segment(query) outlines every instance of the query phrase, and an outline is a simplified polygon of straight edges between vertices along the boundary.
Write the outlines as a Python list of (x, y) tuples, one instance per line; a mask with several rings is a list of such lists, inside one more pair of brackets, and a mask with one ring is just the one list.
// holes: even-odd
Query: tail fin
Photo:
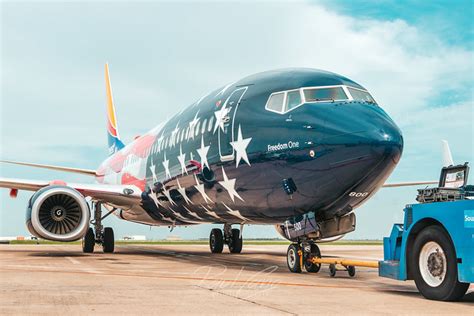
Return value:
[(448, 142), (446, 140), (442, 140), (442, 151), (443, 167), (447, 167), (454, 164), (452, 156)]
[(108, 141), (109, 155), (113, 154), (124, 147), (124, 145), (120, 138), (118, 130), (114, 104), (113, 99), (112, 90), (110, 81), (108, 63), (105, 63), (105, 79), (106, 83), (107, 105), (107, 131)]

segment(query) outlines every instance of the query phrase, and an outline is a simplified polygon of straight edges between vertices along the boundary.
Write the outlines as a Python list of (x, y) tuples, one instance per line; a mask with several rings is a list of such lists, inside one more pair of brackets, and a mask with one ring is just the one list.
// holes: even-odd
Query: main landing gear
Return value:
[(212, 253), (222, 253), (225, 243), (228, 247), (231, 253), (241, 253), (242, 248), (243, 244), (243, 241), (240, 229), (232, 229), (231, 224), (224, 224), (224, 228), (223, 230), (216, 228), (212, 229), (210, 235), (209, 241), (210, 249)]
[(84, 253), (93, 253), (95, 244), (101, 244), (104, 253), (114, 253), (114, 230), (110, 227), (102, 227), (102, 220), (104, 219), (115, 211), (114, 209), (102, 217), (101, 204), (97, 202), (93, 203), (94, 209), (94, 219), (90, 221), (94, 228), (89, 228), (86, 233), (82, 240), (82, 248)]

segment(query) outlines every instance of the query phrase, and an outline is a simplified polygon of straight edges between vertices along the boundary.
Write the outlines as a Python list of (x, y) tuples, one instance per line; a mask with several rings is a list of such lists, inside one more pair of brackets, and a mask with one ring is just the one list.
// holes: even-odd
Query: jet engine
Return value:
[(85, 234), (89, 226), (90, 214), (89, 207), (83, 195), (73, 188), (65, 186), (47, 186), (37, 191), (29, 200), (26, 216), (26, 225), (31, 234), (39, 238), (55, 241), (73, 241), (81, 239)]

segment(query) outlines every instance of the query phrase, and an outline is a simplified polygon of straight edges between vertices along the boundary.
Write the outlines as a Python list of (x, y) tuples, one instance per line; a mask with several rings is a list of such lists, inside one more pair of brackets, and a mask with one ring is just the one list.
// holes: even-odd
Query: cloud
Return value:
[[(427, 28), (421, 28), (402, 19), (378, 20), (338, 13), (321, 4), (297, 3), (235, 3), (229, 4), (159, 3), (143, 2), (132, 5), (118, 2), (108, 3), (8, 3), (2, 4), (2, 84), (1, 153), (2, 157), (49, 163), (98, 165), (106, 152), (103, 64), (109, 62), (121, 136), (127, 141), (151, 128), (209, 91), (252, 73), (282, 67), (313, 67), (340, 73), (364, 85), (402, 128), (406, 142), (404, 157), (392, 178), (407, 181), (437, 175), (436, 165), (439, 153), (439, 139), (449, 139), (454, 156), (473, 161), (472, 127), (473, 115), (473, 71), (472, 48), (452, 45)], [(381, 193), (387, 200), (395, 199), (398, 206), (385, 210), (391, 215), (400, 213), (400, 206), (408, 200), (407, 193)], [(259, 227), (248, 232), (273, 234), (272, 228), (264, 229)], [(21, 177), (32, 178), (29, 172), (16, 169)], [(20, 201), (8, 202), (8, 208), (18, 207)], [(368, 203), (363, 208), (372, 210), (375, 204)], [(91, 148), (71, 149), (86, 144)], [(362, 227), (361, 236), (369, 232)]]

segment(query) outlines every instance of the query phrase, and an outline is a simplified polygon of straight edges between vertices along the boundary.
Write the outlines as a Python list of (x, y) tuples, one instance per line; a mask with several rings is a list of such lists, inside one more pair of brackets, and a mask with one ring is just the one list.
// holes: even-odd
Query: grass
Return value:
[[(208, 245), (208, 240), (187, 240), (171, 241), (167, 240), (145, 241), (126, 241), (118, 240), (114, 243), (117, 245)], [(25, 245), (40, 244), (47, 245), (64, 244), (80, 245), (82, 241), (66, 242), (61, 242), (42, 240), (14, 240), (9, 242), (9, 244), (18, 245)], [(339, 240), (334, 242), (324, 243), (321, 245), (339, 245), (343, 246), (350, 245), (381, 245), (383, 244), (381, 240)], [(244, 240), (244, 245), (289, 245), (290, 241), (283, 240), (251, 239)]]

